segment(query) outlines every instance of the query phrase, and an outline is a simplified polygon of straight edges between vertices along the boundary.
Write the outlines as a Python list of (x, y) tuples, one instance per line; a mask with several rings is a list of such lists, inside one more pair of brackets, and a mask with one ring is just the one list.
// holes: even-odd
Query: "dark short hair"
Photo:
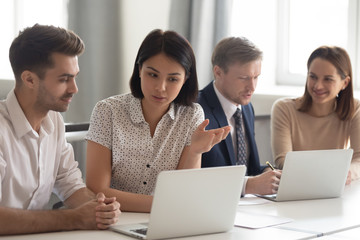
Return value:
[(235, 62), (239, 62), (244, 64), (255, 60), (262, 59), (263, 54), (261, 50), (256, 47), (251, 41), (244, 37), (229, 37), (223, 39), (216, 45), (212, 55), (212, 64), (213, 68), (216, 65), (223, 69), (225, 73), (228, 71), (228, 67)]
[(82, 40), (74, 32), (58, 27), (35, 24), (34, 26), (26, 28), (22, 31), (19, 34), (12, 42), (9, 52), (9, 57), (16, 81), (19, 83), (21, 82), (20, 77), (22, 72), (26, 70), (34, 72), (42, 79), (47, 69), (53, 67), (54, 65), (52, 58), (52, 53), (60, 53), (71, 56), (78, 56), (84, 51), (85, 46)]
[[(310, 66), (314, 59), (319, 58), (323, 59), (330, 62), (336, 69), (338, 74), (340, 75), (341, 79), (345, 79), (346, 77), (350, 77), (350, 81), (345, 89), (340, 91), (336, 100), (337, 101), (336, 108), (336, 112), (338, 116), (341, 120), (347, 120), (351, 119), (355, 111), (355, 104), (353, 95), (352, 74), (352, 68), (350, 58), (348, 54), (345, 49), (335, 46), (321, 46), (313, 51), (310, 56), (307, 63), (307, 68), (309, 72)], [(310, 108), (312, 104), (312, 99), (308, 91), (306, 83), (305, 90), (299, 110), (303, 112), (307, 112)]]
[(190, 106), (196, 101), (198, 90), (198, 82), (197, 77), (195, 56), (192, 48), (189, 42), (184, 37), (173, 31), (163, 31), (159, 29), (155, 29), (149, 33), (143, 41), (138, 51), (136, 58), (132, 75), (130, 81), (130, 88), (133, 96), (142, 99), (144, 96), (142, 91), (139, 73), (139, 69), (146, 60), (158, 54), (163, 53), (180, 64), (185, 70), (186, 80), (174, 102), (181, 105)]

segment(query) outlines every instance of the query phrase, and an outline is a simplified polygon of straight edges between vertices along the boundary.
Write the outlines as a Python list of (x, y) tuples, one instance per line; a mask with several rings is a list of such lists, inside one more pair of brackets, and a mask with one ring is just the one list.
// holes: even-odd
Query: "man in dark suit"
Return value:
[[(205, 117), (211, 121), (206, 129), (214, 129), (229, 125), (232, 127), (231, 134), (223, 141), (216, 145), (208, 152), (202, 155), (202, 167), (209, 167), (226, 166), (244, 164), (247, 166), (247, 175), (244, 185), (243, 194), (251, 193), (254, 194), (269, 194), (276, 193), (281, 175), (281, 171), (271, 169), (260, 164), (255, 138), (254, 127), (254, 112), (250, 100), (256, 86), (258, 78), (261, 72), (262, 52), (251, 42), (245, 38), (239, 38), (231, 37), (224, 39), (218, 43), (214, 50), (212, 57), (213, 72), (215, 80), (200, 91), (198, 101), (204, 109)], [(234, 116), (236, 111), (240, 111), (239, 116), (240, 120)]]

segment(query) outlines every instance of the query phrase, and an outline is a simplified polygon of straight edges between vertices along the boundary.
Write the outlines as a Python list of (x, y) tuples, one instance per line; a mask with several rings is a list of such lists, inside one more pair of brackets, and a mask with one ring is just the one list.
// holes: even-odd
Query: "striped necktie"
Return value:
[(235, 120), (235, 125), (237, 144), (237, 155), (236, 164), (239, 165), (246, 165), (246, 148), (245, 137), (243, 129), (243, 122), (241, 110), (238, 107), (237, 109), (233, 116)]

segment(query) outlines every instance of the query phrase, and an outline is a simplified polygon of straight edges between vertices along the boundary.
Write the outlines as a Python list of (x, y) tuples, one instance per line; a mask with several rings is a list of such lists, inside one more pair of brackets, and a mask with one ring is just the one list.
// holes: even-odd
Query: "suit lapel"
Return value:
[[(206, 95), (209, 106), (212, 110), (214, 118), (216, 119), (218, 123), (218, 127), (223, 127), (228, 125), (227, 121), (226, 116), (218, 99), (214, 89), (213, 82), (211, 82), (203, 91), (208, 93)], [(230, 160), (232, 165), (236, 165), (235, 155), (234, 152), (231, 135), (230, 134), (226, 137), (225, 142), (226, 146)]]
[(252, 128), (253, 130), (252, 124), (251, 124), (253, 120), (252, 117), (251, 111), (250, 109), (250, 105), (244, 105), (246, 106), (242, 106), (243, 111), (242, 112), (243, 119), (244, 123), (245, 132), (249, 143), (250, 145), (250, 140), (251, 142), (253, 138), (251, 136), (253, 135)]

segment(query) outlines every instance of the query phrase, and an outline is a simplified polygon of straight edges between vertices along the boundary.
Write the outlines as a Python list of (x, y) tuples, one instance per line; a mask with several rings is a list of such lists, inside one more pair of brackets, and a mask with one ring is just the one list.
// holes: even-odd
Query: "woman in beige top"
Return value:
[(272, 111), (271, 128), (271, 141), (273, 156), (277, 167), (282, 169), (284, 162), (286, 153), (290, 151), (328, 149), (337, 149), (352, 148), (354, 152), (350, 170), (348, 175), (347, 184), (360, 177), (360, 102), (353, 97), (352, 75), (352, 71), (350, 59), (347, 53), (343, 48), (323, 46), (315, 50), (310, 56), (307, 64), (308, 72), (304, 95), (302, 97), (294, 99), (281, 99), (274, 103)]

